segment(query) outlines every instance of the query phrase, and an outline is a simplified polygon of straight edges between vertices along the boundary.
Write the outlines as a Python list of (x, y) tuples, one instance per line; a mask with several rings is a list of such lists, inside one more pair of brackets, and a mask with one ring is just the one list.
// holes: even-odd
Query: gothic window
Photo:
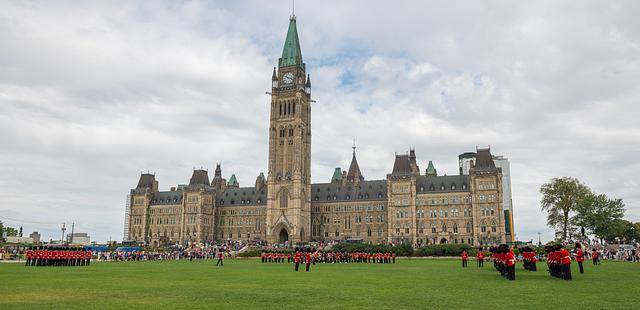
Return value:
[(286, 190), (282, 190), (280, 193), (280, 208), (287, 208), (288, 206), (288, 194)]
[(447, 227), (446, 223), (443, 223), (442, 228), (442, 232), (447, 232)]
[(481, 223), (481, 232), (484, 232), (482, 233), (486, 232), (486, 224), (483, 220)]
[(382, 198), (382, 193), (379, 192), (378, 194), (378, 198)]
[(458, 232), (458, 228), (457, 223), (454, 223), (453, 230), (453, 232), (457, 234)]
[(440, 188), (441, 191), (444, 191), (445, 190), (445, 186), (443, 185), (441, 185)]
[(432, 184), (430, 187), (430, 191), (434, 191), (435, 189), (434, 185)]
[(282, 109), (283, 111), (282, 107), (282, 103), (279, 103), (279, 115), (282, 115)]
[(289, 136), (293, 136), (294, 132), (295, 131), (291, 128), (289, 128)]
[(497, 230), (496, 222), (494, 221), (492, 221), (491, 226), (491, 230), (492, 232), (496, 232)]
[(466, 231), (467, 233), (471, 233), (471, 223), (467, 223), (466, 226)]
[(436, 226), (437, 225), (433, 224), (431, 226), (431, 231), (432, 233), (436, 233)]
[(494, 209), (492, 206), (490, 213), (492, 215), (496, 214), (494, 213)]
[(293, 102), (293, 112), (291, 113), (295, 115), (295, 112), (296, 104), (297, 103)]
[(372, 234), (370, 226), (367, 230), (367, 236), (370, 237), (371, 237)]

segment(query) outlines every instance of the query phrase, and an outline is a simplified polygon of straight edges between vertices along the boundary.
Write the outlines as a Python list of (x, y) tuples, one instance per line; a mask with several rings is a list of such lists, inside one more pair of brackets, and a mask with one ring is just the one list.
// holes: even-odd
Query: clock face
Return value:
[(283, 81), (282, 79), (283, 84), (288, 85), (293, 83), (294, 79), (294, 74), (290, 72), (287, 72), (283, 77)]

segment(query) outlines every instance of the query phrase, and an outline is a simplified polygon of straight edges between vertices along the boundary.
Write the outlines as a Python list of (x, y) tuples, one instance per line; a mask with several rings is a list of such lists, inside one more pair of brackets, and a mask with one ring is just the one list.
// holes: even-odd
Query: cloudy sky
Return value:
[[(402, 153), (415, 146), (421, 170), (432, 159), (439, 173), (457, 174), (457, 154), (490, 145), (493, 154), (507, 156), (511, 163), (516, 235), (521, 240), (536, 239), (541, 231), (544, 240), (552, 236), (539, 205), (539, 186), (553, 177), (576, 176), (595, 191), (625, 200), (628, 219), (640, 221), (640, 121), (640, 26), (638, 1), (517, 1), (298, 1), (295, 8), (303, 56), (313, 83), (312, 181), (328, 182), (335, 166), (348, 167), (353, 136), (357, 138), (359, 164), (366, 179), (383, 179), (392, 168), (394, 152)], [(221, 161), (225, 178), (235, 173), (241, 185), (250, 186), (258, 173), (267, 169), (268, 92), (272, 68), (280, 55), (291, 9), (291, 1), (180, 2), (176, 1), (107, 2), (49, 1), (36, 2), (0, 0), (0, 219), (8, 225), (24, 227), (25, 233), (40, 231), (45, 239), (60, 238), (60, 224), (75, 222), (77, 232), (88, 232), (94, 240), (122, 239), (126, 194), (135, 186), (141, 171), (155, 172), (162, 190), (188, 181), (194, 167), (212, 170)]]

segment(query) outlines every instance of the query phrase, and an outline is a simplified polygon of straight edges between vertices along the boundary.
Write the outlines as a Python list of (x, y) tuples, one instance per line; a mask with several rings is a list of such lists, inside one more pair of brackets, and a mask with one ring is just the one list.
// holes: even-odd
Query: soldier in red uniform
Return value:
[(484, 254), (482, 250), (482, 248), (478, 248), (478, 251), (476, 256), (477, 260), (478, 267), (483, 267), (484, 265)]
[(570, 254), (568, 250), (564, 248), (561, 248), (559, 255), (559, 259), (562, 265), (563, 277), (564, 280), (570, 280), (572, 279), (571, 272), (571, 259)]
[(307, 249), (305, 257), (306, 268), (306, 272), (309, 272), (310, 268), (311, 260), (311, 249)]
[(512, 249), (511, 249), (507, 252), (506, 257), (507, 279), (510, 280), (515, 280), (515, 257)]
[(217, 267), (218, 265), (223, 266), (224, 254), (225, 253), (221, 250), (219, 250), (218, 253), (218, 259), (216, 265)]
[(299, 269), (299, 265), (301, 257), (301, 253), (299, 252), (298, 248), (295, 248), (296, 252), (294, 256), (295, 271), (297, 272)]
[(584, 273), (583, 267), (584, 255), (581, 244), (578, 242), (577, 241), (575, 245), (576, 251), (576, 260), (578, 264), (581, 275), (582, 274)]
[(599, 253), (594, 247), (592, 250), (592, 257), (593, 265), (598, 265), (599, 261)]
[(468, 255), (466, 251), (464, 249), (461, 254), (462, 262), (462, 267), (465, 268), (467, 267), (468, 257)]

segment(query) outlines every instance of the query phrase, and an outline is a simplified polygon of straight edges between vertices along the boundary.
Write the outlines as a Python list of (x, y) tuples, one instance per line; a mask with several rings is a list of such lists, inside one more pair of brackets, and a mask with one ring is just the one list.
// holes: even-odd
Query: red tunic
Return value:
[(563, 265), (566, 265), (571, 264), (571, 258), (569, 253), (566, 249), (562, 249), (560, 252), (560, 260)]
[(584, 255), (582, 250), (580, 249), (578, 249), (576, 255), (576, 261), (579, 262), (583, 262), (584, 260)]

